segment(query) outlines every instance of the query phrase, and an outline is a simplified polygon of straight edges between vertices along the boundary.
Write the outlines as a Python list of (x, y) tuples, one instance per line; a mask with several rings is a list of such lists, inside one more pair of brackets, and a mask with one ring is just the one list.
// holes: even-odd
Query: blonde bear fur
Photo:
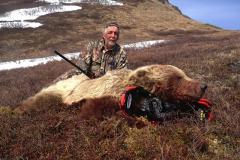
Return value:
[(64, 103), (68, 105), (72, 105), (88, 99), (98, 99), (102, 97), (112, 97), (115, 101), (119, 101), (121, 95), (124, 91), (126, 86), (131, 85), (141, 86), (146, 90), (164, 100), (173, 101), (193, 101), (199, 99), (204, 93), (200, 86), (199, 82), (190, 78), (180, 69), (176, 67), (169, 65), (150, 65), (141, 67), (135, 70), (131, 70), (125, 69), (112, 71), (108, 72), (103, 76), (99, 78), (94, 79), (90, 79), (83, 74), (74, 76), (71, 78), (57, 82), (58, 83), (53, 84), (48, 87), (41, 90), (40, 92), (24, 101), (20, 106), (14, 110), (19, 113), (23, 113), (34, 108), (43, 106), (45, 100), (45, 104), (50, 103)]

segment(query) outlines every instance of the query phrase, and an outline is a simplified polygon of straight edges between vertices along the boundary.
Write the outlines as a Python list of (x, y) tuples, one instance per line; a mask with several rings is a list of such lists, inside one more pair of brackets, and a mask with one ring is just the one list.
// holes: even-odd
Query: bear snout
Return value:
[(207, 88), (208, 87), (207, 84), (202, 84), (204, 83), (200, 84), (200, 88), (202, 92), (206, 92), (205, 91)]
[(205, 84), (204, 83), (200, 84), (201, 97), (200, 95), (201, 98), (205, 93), (206, 90), (208, 86)]

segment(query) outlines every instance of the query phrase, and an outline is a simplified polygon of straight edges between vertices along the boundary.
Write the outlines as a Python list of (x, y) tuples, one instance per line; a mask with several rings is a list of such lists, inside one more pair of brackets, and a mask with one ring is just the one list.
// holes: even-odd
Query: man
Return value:
[[(102, 38), (99, 40), (94, 41), (89, 43), (87, 47), (87, 51), (83, 53), (82, 58), (77, 63), (85, 72), (90, 78), (96, 78), (101, 76), (105, 74), (107, 71), (117, 69), (121, 69), (127, 67), (127, 54), (123, 49), (117, 42), (119, 38), (120, 31), (119, 26), (117, 23), (111, 22), (113, 23), (108, 23), (105, 27), (102, 34)], [(69, 78), (73, 76), (74, 75), (79, 74), (82, 72), (75, 69), (72, 69), (61, 76), (55, 80), (55, 82), (61, 80)]]
[(116, 69), (120, 69), (126, 67), (127, 67), (127, 55), (123, 48), (118, 45), (117, 42), (119, 38), (119, 33), (120, 33), (118, 24), (116, 23), (110, 23), (108, 24), (107, 24), (104, 30), (102, 35), (102, 39), (92, 42), (90, 42), (87, 48), (87, 52), (84, 56), (85, 65), (87, 66), (86, 70), (87, 74), (94, 78), (99, 77), (105, 74), (107, 71)]

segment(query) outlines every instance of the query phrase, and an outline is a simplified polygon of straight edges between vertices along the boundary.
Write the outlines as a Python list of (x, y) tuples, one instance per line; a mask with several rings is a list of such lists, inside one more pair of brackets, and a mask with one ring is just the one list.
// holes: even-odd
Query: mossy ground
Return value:
[[(21, 116), (16, 115), (11, 112), (11, 108), (27, 97), (33, 95), (45, 85), (46, 85), (59, 75), (72, 67), (64, 62), (54, 62), (44, 65), (26, 69), (21, 69), (1, 72), (1, 88), (6, 88), (0, 92), (2, 106), (11, 106), (7, 108), (1, 106), (0, 127), (0, 133), (1, 137), (0, 142), (0, 157), (12, 159), (17, 158), (40, 159), (204, 159), (239, 159), (240, 134), (239, 99), (240, 95), (239, 84), (239, 79), (240, 69), (238, 65), (240, 54), (239, 37), (239, 32), (220, 32), (218, 33), (198, 33), (184, 34), (180, 33), (176, 34), (176, 38), (168, 43), (141, 50), (128, 50), (130, 68), (135, 68), (144, 65), (159, 63), (160, 64), (169, 64), (174, 65), (184, 70), (189, 76), (208, 83), (209, 87), (206, 96), (213, 104), (214, 121), (203, 124), (192, 119), (187, 118), (171, 120), (158, 125), (151, 124), (142, 128), (131, 126), (123, 119), (115, 115), (109, 116), (99, 120), (95, 119), (83, 120), (79, 118), (80, 110), (77, 108), (69, 108), (61, 104), (52, 104), (48, 107), (44, 106), (37, 111)], [(20, 77), (16, 75), (23, 75)]]

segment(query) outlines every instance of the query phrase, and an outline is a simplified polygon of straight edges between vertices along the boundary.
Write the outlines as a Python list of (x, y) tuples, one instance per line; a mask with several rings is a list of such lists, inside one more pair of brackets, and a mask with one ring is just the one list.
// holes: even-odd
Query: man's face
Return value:
[(105, 41), (105, 45), (108, 49), (109, 48), (113, 47), (116, 43), (119, 37), (119, 31), (117, 27), (115, 26), (110, 26), (106, 28), (103, 34), (103, 37)]

